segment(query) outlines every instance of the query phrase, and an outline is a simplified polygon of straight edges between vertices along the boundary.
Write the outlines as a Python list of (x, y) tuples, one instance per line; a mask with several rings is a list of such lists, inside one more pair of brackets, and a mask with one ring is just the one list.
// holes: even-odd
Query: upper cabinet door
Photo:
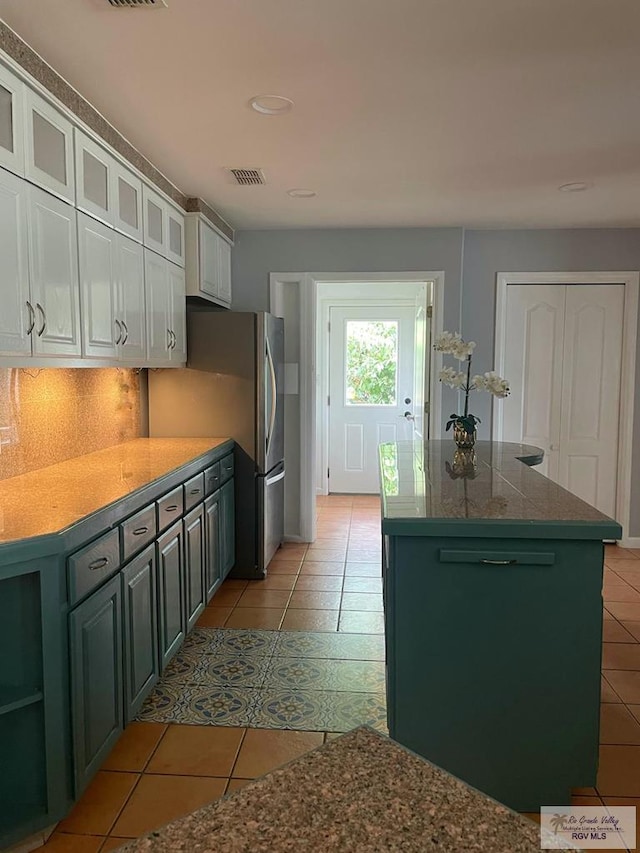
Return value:
[(170, 286), (167, 268), (168, 264), (166, 260), (145, 248), (144, 253), (145, 277), (145, 296), (147, 327), (147, 361), (154, 364), (170, 364), (170, 345), (173, 340), (170, 327), (171, 321), (171, 301)]
[(75, 194), (73, 150), (73, 129), (71, 123), (46, 101), (30, 89), (25, 88), (26, 118), (26, 160), (25, 169), (26, 177), (30, 180), (70, 203), (74, 204)]
[(82, 353), (84, 357), (116, 358), (118, 353), (117, 347), (125, 332), (116, 316), (117, 285), (115, 271), (116, 252), (115, 247), (116, 235), (113, 230), (83, 213), (78, 213), (79, 266), (80, 273), (82, 316)]
[(117, 317), (123, 328), (123, 336), (120, 342), (120, 357), (123, 361), (132, 360), (144, 360), (146, 355), (145, 299), (144, 263), (143, 246), (122, 235), (116, 235), (118, 292), (117, 309)]
[(110, 225), (114, 225), (114, 205), (112, 183), (113, 158), (107, 151), (75, 127), (76, 204), (77, 208)]
[(114, 160), (112, 171), (112, 191), (114, 219), (113, 224), (116, 229), (131, 238), (141, 243), (143, 242), (143, 220), (142, 181), (123, 165)]
[(24, 105), (25, 89), (24, 84), (7, 69), (0, 64), (0, 165), (22, 176), (24, 175), (25, 162), (24, 149)]
[(220, 249), (220, 242), (218, 236), (213, 229), (200, 219), (198, 224), (200, 241), (199, 249), (200, 273), (200, 288), (204, 293), (216, 298), (219, 296), (219, 285), (220, 263), (219, 255)]
[(185, 235), (184, 216), (176, 209), (167, 204), (167, 221), (168, 225), (167, 258), (174, 263), (184, 267), (185, 263)]
[(34, 354), (49, 355), (81, 356), (78, 265), (77, 226), (75, 209), (37, 188), (32, 185), (29, 189), (29, 246), (31, 277), (31, 291), (36, 320), (32, 336)]
[(162, 197), (144, 184), (143, 191), (144, 245), (166, 257), (167, 253), (168, 238), (167, 205)]
[(223, 238), (219, 236), (219, 252), (218, 257), (219, 265), (218, 294), (220, 301), (230, 306), (232, 297), (231, 278), (231, 245)]
[(186, 332), (186, 307), (185, 284), (185, 274), (184, 269), (172, 263), (167, 263), (170, 288), (171, 307), (170, 328), (172, 335), (172, 340), (170, 346), (170, 358), (172, 363), (182, 364), (186, 362), (187, 355)]
[(27, 194), (28, 184), (23, 180), (0, 168), (0, 256), (2, 260), (2, 273), (0, 280), (0, 353), (4, 355), (31, 354), (31, 336), (35, 322), (34, 310), (30, 301), (29, 290), (27, 212), (28, 201)]

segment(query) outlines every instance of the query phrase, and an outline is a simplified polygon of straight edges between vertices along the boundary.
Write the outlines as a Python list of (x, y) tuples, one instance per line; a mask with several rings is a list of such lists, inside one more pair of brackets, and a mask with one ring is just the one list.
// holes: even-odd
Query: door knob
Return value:
[(554, 444), (550, 444), (550, 448), (549, 446), (550, 451), (557, 451), (560, 449), (558, 445)]
[(407, 397), (404, 400), (405, 404), (410, 404), (411, 402), (411, 398)]
[(409, 411), (406, 411), (404, 414), (399, 416), (400, 418), (404, 418), (404, 419), (413, 421), (415, 418), (413, 414)]

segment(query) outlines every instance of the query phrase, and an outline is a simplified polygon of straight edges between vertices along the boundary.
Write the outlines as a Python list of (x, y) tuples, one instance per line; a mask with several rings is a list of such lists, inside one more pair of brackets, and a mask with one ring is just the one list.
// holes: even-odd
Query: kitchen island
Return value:
[(598, 759), (602, 610), (603, 540), (621, 538), (621, 526), (531, 468), (543, 459), (539, 449), (514, 444), (478, 442), (474, 451), (457, 451), (452, 441), (400, 442), (381, 445), (384, 553), (383, 564), (386, 644), (388, 725), (392, 738), (518, 811), (537, 811), (541, 805), (570, 804), (570, 789), (595, 785)]

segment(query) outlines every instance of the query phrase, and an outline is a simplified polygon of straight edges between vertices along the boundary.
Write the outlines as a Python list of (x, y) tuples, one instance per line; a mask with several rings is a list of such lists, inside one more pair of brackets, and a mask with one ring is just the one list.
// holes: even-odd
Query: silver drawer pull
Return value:
[(172, 505), (165, 507), (165, 511), (170, 512), (174, 512), (178, 510), (178, 506), (174, 504), (175, 505)]
[(199, 488), (195, 488), (195, 489), (190, 490), (189, 494), (192, 495), (196, 495), (200, 493), (200, 489)]
[(517, 559), (503, 560), (481, 559), (479, 562), (486, 565), (499, 565), (503, 566), (508, 565), (514, 565), (518, 563)]
[(146, 526), (142, 526), (144, 527), (140, 527), (133, 530), (133, 535), (142, 535), (147, 532), (149, 528)]
[(89, 564), (88, 568), (92, 571), (101, 569), (106, 566), (109, 562), (109, 557), (102, 557)]

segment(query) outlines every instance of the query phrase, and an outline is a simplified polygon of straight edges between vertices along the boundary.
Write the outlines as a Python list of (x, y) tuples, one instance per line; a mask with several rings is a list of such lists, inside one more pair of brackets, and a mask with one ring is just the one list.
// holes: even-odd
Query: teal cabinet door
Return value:
[(235, 562), (235, 516), (234, 493), (234, 480), (232, 479), (224, 484), (220, 490), (221, 537), (221, 574), (223, 579), (227, 576)]
[(205, 570), (204, 521), (204, 505), (201, 504), (185, 516), (184, 521), (185, 551), (186, 624), (187, 633), (192, 630), (205, 607)]
[(71, 693), (74, 751), (75, 791), (77, 797), (94, 775), (119, 737), (123, 729), (122, 611), (120, 578), (116, 576), (69, 614), (70, 637)]
[(220, 524), (220, 493), (216, 492), (207, 499), (204, 506), (205, 510), (205, 581), (206, 601), (209, 602), (222, 581), (221, 572), (221, 547)]
[(151, 545), (123, 569), (121, 574), (123, 601), (124, 633), (125, 711), (125, 722), (127, 723), (135, 718), (149, 692), (159, 677), (157, 630), (157, 595), (155, 546)]
[(159, 653), (161, 671), (165, 667), (180, 647), (185, 637), (184, 594), (184, 562), (183, 531), (182, 521), (178, 521), (157, 540), (158, 597)]

